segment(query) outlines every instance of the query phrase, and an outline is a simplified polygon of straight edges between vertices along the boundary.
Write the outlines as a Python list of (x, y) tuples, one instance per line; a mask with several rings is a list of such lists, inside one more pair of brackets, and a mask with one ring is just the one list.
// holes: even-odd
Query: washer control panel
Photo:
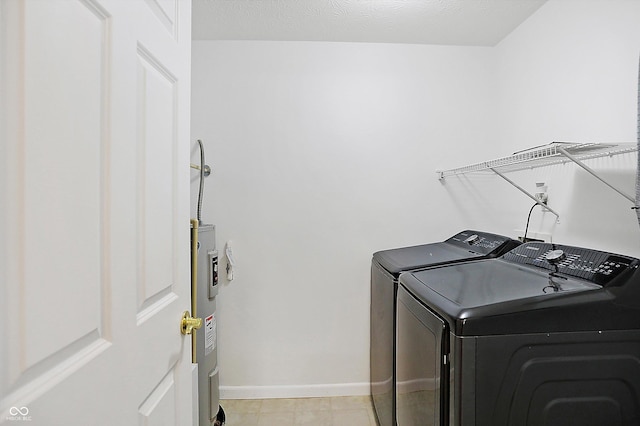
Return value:
[(510, 262), (528, 265), (553, 272), (583, 279), (601, 285), (606, 285), (610, 283), (618, 276), (625, 271), (638, 268), (640, 261), (631, 257), (594, 250), (576, 247), (545, 243), (531, 242), (519, 246), (502, 256), (502, 259)]
[(446, 240), (446, 242), (466, 249), (474, 253), (478, 253), (483, 255), (487, 255), (497, 250), (507, 244), (511, 244), (508, 248), (518, 245), (519, 243), (506, 237), (494, 234), (479, 231), (465, 230)]

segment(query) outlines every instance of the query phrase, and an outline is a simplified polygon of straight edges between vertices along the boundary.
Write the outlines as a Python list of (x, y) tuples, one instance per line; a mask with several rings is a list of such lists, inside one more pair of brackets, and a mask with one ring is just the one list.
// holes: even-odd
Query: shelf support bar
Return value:
[(548, 206), (547, 204), (541, 202), (523, 188), (508, 178), (503, 174), (498, 171), (494, 168), (490, 168), (491, 170), (510, 184), (519, 190), (533, 200), (537, 204), (541, 206), (549, 211), (555, 215), (559, 222), (559, 214)]
[(635, 205), (635, 199), (612, 185), (599, 176), (595, 171), (587, 166), (575, 157), (569, 153), (564, 149), (559, 147), (558, 150), (561, 153), (566, 157), (579, 166), (613, 190), (621, 195), (627, 199)]

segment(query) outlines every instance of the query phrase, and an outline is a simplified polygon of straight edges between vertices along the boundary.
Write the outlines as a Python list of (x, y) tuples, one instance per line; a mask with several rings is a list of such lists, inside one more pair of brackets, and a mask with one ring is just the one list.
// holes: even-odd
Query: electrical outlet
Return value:
[(535, 193), (534, 196), (538, 202), (545, 204), (547, 203), (548, 199), (548, 194), (543, 192), (538, 192), (540, 193)]
[(538, 182), (534, 185), (536, 185), (536, 190), (534, 194), (535, 199), (539, 202), (545, 205), (548, 201), (548, 196), (547, 191), (548, 189), (547, 184), (546, 186), (544, 182)]

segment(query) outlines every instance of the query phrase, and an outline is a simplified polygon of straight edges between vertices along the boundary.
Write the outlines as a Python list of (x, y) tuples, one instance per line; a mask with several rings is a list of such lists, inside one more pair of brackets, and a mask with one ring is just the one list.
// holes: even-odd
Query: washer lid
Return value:
[[(425, 297), (427, 302), (446, 301), (458, 307), (459, 312), (479, 307), (500, 304), (508, 301), (523, 300), (537, 297), (542, 298), (570, 292), (591, 290), (601, 288), (599, 285), (580, 280), (556, 277), (550, 277), (548, 271), (540, 271), (511, 264), (498, 259), (469, 263), (417, 272), (413, 274), (420, 284), (410, 283), (409, 290), (420, 298)], [(428, 295), (435, 294), (435, 298)]]
[[(623, 327), (621, 321), (633, 320), (637, 325), (637, 312), (631, 317), (623, 319), (620, 306), (615, 303), (620, 289), (634, 283), (633, 278), (639, 260), (624, 256), (573, 247), (535, 243), (524, 244), (496, 259), (443, 266), (401, 275), (399, 281), (403, 286), (428, 308), (449, 321), (453, 331), (461, 335), (498, 334), (513, 332), (537, 332)], [(557, 257), (557, 250), (562, 250), (566, 255)]]
[(477, 231), (466, 230), (455, 235), (443, 242), (386, 250), (374, 253), (373, 259), (389, 272), (396, 275), (404, 271), (418, 269), (448, 263), (452, 263), (485, 257), (498, 256), (519, 243), (504, 236)]
[[(528, 320), (533, 312), (539, 312), (547, 310), (577, 303), (574, 296), (596, 292), (602, 287), (596, 284), (572, 278), (549, 277), (548, 271), (539, 271), (518, 265), (511, 264), (501, 259), (489, 259), (484, 261), (456, 264), (412, 273), (403, 273), (399, 279), (400, 284), (404, 287), (425, 306), (450, 323), (451, 330), (458, 335), (475, 335), (517, 333), (524, 331), (548, 331), (550, 327), (537, 320)], [(564, 327), (563, 314), (549, 313), (560, 326)], [(515, 315), (519, 320), (511, 320)]]

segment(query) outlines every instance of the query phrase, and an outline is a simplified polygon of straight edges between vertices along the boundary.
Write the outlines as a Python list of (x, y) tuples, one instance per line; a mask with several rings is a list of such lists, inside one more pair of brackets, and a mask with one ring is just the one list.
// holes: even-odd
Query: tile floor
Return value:
[(319, 426), (373, 426), (377, 425), (370, 396), (349, 396), (347, 397), (333, 397), (281, 399), (243, 400), (223, 400), (220, 403), (226, 412), (226, 426), (292, 426), (296, 425)]

